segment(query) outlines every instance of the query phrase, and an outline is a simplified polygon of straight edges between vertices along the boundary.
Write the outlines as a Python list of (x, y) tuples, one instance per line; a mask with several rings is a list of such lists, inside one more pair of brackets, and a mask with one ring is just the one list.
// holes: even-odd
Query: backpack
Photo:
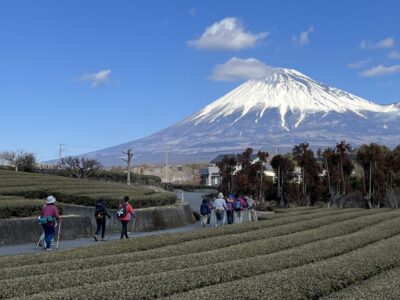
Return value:
[(95, 218), (98, 219), (103, 219), (104, 217), (104, 208), (102, 204), (96, 204), (95, 211)]
[(247, 201), (247, 205), (249, 209), (253, 209), (254, 204), (254, 200), (252, 198), (248, 198)]
[(226, 202), (227, 210), (230, 211), (234, 209), (234, 202), (228, 201)]
[(117, 216), (120, 217), (124, 217), (128, 214), (127, 213), (126, 205), (122, 205), (117, 211)]
[(242, 207), (241, 201), (239, 199), (235, 201), (234, 205), (235, 211), (241, 211)]
[(201, 204), (200, 211), (201, 215), (205, 215), (209, 214), (209, 208), (207, 204), (206, 203), (202, 203), (204, 204)]

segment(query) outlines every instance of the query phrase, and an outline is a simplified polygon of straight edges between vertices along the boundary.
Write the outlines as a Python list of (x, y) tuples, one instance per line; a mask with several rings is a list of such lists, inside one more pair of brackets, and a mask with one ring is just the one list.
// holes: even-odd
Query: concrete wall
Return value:
[[(0, 246), (27, 243), (37, 243), (39, 238), (42, 233), (42, 226), (38, 224), (37, 217), (32, 217), (28, 218), (0, 219)], [(62, 217), (62, 224), (60, 236), (60, 240), (71, 240), (91, 236), (93, 229), (92, 223), (89, 218), (80, 216), (70, 216), (66, 215)]]
[[(128, 231), (147, 231), (171, 228), (184, 226), (195, 222), (192, 211), (188, 203), (184, 203), (182, 204), (178, 204), (167, 206), (151, 208), (136, 209), (136, 219), (133, 227), (132, 221), (129, 225)], [(66, 214), (71, 214), (89, 217), (93, 228), (96, 228), (96, 222), (94, 216), (94, 207), (88, 207), (84, 206), (63, 204), (63, 212)], [(112, 219), (107, 221), (106, 230), (117, 231), (121, 231), (121, 225), (116, 216), (116, 210), (108, 209)]]

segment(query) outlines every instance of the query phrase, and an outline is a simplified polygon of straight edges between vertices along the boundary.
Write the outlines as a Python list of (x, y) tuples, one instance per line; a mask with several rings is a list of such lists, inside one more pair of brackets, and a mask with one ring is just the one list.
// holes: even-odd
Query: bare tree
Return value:
[(4, 151), (0, 152), (0, 158), (4, 160), (13, 168), (17, 171), (21, 170), (24, 171), (33, 171), (36, 165), (36, 158), (34, 154), (20, 150), (16, 151)]
[(122, 160), (126, 162), (127, 164), (127, 185), (130, 185), (131, 183), (131, 177), (130, 179), (131, 171), (131, 162), (133, 155), (133, 153), (131, 149), (127, 149), (129, 150), (126, 152), (123, 151), (122, 153), (126, 155), (127, 155), (127, 159), (122, 158)]
[(15, 169), (15, 171), (18, 171), (18, 166), (19, 168), (18, 161), (18, 156), (16, 152), (14, 151), (4, 151), (0, 153), (0, 158), (1, 158), (6, 161), (9, 165)]
[(102, 166), (100, 162), (94, 159), (88, 159), (76, 157), (68, 156), (69, 157), (62, 158), (59, 162), (58, 166), (68, 171), (73, 177), (80, 178), (90, 177), (95, 171), (102, 169)]

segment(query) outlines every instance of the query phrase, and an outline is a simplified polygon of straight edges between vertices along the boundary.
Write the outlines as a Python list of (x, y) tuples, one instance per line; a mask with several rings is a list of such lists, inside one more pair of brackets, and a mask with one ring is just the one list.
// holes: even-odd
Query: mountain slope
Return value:
[(120, 164), (121, 151), (130, 148), (135, 152), (135, 163), (155, 163), (164, 161), (167, 149), (169, 161), (175, 163), (208, 161), (218, 154), (240, 152), (249, 146), (257, 149), (272, 150), (277, 146), (282, 151), (288, 151), (295, 143), (308, 142), (314, 146), (333, 146), (337, 141), (345, 140), (355, 145), (364, 143), (377, 142), (392, 146), (400, 143), (400, 109), (398, 105), (379, 105), (356, 96), (342, 90), (324, 85), (295, 70), (282, 68), (263, 80), (249, 80), (198, 112), (166, 129), (142, 139), (87, 154), (100, 160), (106, 165)]

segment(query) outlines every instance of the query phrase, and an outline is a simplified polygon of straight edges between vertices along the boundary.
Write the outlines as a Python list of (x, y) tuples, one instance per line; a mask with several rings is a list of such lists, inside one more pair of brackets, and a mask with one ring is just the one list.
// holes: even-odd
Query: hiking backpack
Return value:
[(120, 217), (124, 217), (128, 214), (127, 213), (126, 205), (122, 205), (117, 211), (117, 216)]
[(209, 214), (209, 208), (207, 204), (205, 203), (203, 203), (200, 208), (200, 211), (201, 215), (205, 215)]
[(240, 211), (242, 209), (242, 205), (240, 200), (239, 199), (235, 201), (234, 205), (235, 211)]
[(234, 209), (234, 202), (230, 201), (226, 201), (227, 210), (230, 211)]
[(96, 219), (100, 219), (104, 218), (104, 208), (102, 204), (96, 204), (95, 213), (95, 217)]

